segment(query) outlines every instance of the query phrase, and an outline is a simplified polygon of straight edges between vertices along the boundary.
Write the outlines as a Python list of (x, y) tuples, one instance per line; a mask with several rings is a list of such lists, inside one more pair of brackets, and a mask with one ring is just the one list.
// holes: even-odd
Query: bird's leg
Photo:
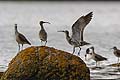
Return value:
[(119, 58), (118, 56), (118, 61), (117, 66), (118, 64), (118, 71), (119, 69)]
[(18, 42), (18, 51), (20, 51), (20, 44)]
[(96, 68), (97, 66), (97, 60), (96, 62)]
[(79, 50), (78, 55), (80, 55), (81, 48), (79, 46)]
[(118, 62), (117, 62), (119, 65), (119, 56), (118, 58)]
[(48, 41), (45, 41), (45, 47), (47, 42)]
[(98, 62), (98, 66), (100, 67), (100, 62)]
[(41, 47), (42, 45), (42, 39), (41, 41)]
[(22, 45), (22, 51), (23, 49), (23, 43)]
[(75, 45), (73, 48), (73, 55), (75, 51)]

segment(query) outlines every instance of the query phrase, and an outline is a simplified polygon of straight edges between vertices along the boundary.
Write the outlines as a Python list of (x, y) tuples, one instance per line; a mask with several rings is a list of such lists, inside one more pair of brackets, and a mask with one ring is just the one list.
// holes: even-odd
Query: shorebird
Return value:
[(91, 58), (96, 61), (96, 68), (97, 66), (97, 62), (106, 60), (108, 59), (104, 57), (95, 53), (94, 47), (92, 46), (93, 47), (88, 48), (93, 50), (91, 51), (93, 52), (89, 53), (89, 50), (86, 50), (86, 55), (89, 54), (91, 55)]
[(17, 24), (15, 24), (15, 32), (16, 40), (18, 44), (19, 50), (20, 52), (20, 43), (22, 45), (22, 49), (23, 49), (23, 45), (26, 44), (32, 45), (31, 44), (26, 38), (23, 34), (19, 33), (17, 29)]
[(72, 34), (71, 38), (69, 35), (69, 31), (66, 30), (62, 31), (57, 31), (60, 32), (64, 32), (66, 34), (66, 38), (69, 44), (73, 46), (73, 54), (75, 52), (75, 48), (78, 47), (80, 48), (78, 54), (79, 55), (80, 54), (80, 50), (81, 50), (80, 46), (88, 45), (91, 43), (89, 43), (85, 41), (84, 42), (83, 34), (84, 30), (87, 25), (91, 20), (92, 18), (93, 12), (89, 12), (91, 13), (86, 14), (88, 15), (82, 16), (72, 25)]
[[(116, 46), (115, 46), (111, 49), (115, 50), (113, 52), (116, 57), (118, 57), (118, 62), (116, 63), (119, 63), (120, 52), (119, 48), (118, 50)], [(119, 66), (118, 65), (118, 67), (119, 67)]]
[(51, 24), (48, 22), (40, 21), (40, 23), (39, 23), (41, 27), (41, 30), (39, 31), (39, 35), (41, 42), (42, 45), (42, 42), (45, 42), (45, 46), (47, 42), (47, 33), (44, 28), (43, 25), (43, 23), (46, 23)]

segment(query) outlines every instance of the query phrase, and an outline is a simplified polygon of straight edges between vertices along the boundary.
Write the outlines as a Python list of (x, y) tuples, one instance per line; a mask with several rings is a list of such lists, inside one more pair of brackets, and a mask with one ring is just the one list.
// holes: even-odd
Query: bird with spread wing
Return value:
[(79, 49), (78, 56), (80, 54), (80, 50), (81, 50), (80, 46), (88, 45), (91, 44), (85, 41), (84, 40), (83, 35), (85, 27), (86, 27), (91, 20), (92, 18), (93, 12), (89, 12), (91, 13), (86, 14), (88, 15), (82, 16), (72, 25), (72, 34), (71, 38), (69, 35), (69, 31), (66, 30), (62, 31), (57, 31), (60, 32), (64, 32), (66, 36), (66, 38), (69, 44), (72, 45), (73, 45), (73, 54), (75, 52), (75, 48), (78, 47), (79, 47)]

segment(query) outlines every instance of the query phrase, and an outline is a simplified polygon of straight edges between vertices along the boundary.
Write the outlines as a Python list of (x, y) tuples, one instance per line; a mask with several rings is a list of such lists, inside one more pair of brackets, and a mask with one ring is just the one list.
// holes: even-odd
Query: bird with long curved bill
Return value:
[(72, 25), (72, 34), (71, 38), (69, 35), (69, 31), (66, 30), (60, 31), (57, 32), (64, 32), (66, 34), (66, 38), (69, 44), (73, 46), (73, 54), (75, 52), (75, 48), (78, 47), (79, 47), (79, 50), (78, 55), (80, 55), (80, 53), (81, 47), (79, 46), (89, 45), (91, 44), (85, 41), (84, 40), (83, 34), (84, 32), (85, 27), (89, 24), (92, 18), (93, 12), (89, 12), (91, 13), (86, 14), (88, 15), (82, 16)]
[(40, 21), (40, 23), (39, 23), (41, 27), (41, 30), (39, 32), (39, 37), (41, 41), (41, 46), (43, 41), (44, 43), (45, 41), (45, 46), (47, 42), (47, 33), (44, 28), (43, 25), (45, 23), (51, 24), (48, 22)]
[(26, 44), (32, 45), (31, 44), (26, 38), (23, 34), (19, 33), (17, 29), (17, 24), (15, 24), (15, 32), (16, 40), (18, 44), (19, 50), (17, 51), (20, 51), (20, 43), (22, 45), (22, 49), (23, 49), (23, 45)]

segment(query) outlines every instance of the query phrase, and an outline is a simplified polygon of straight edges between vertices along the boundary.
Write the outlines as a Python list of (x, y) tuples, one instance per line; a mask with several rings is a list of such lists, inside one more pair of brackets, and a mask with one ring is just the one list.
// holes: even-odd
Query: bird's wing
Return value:
[(20, 40), (26, 43), (31, 45), (31, 44), (26, 38), (23, 34), (19, 34), (18, 37), (19, 35)]
[(120, 54), (120, 50), (115, 51), (119, 54)]
[(89, 22), (90, 22), (92, 18), (93, 12), (89, 12), (91, 13), (86, 14), (88, 15), (82, 16), (72, 25), (72, 38), (73, 40), (77, 40), (78, 42), (83, 41), (84, 41), (83, 38), (83, 33), (84, 29)]
[(119, 49), (117, 50), (116, 51), (114, 54), (119, 57), (120, 57), (120, 50)]
[(108, 59), (100, 55), (96, 54), (95, 57), (96, 58), (100, 61), (105, 60), (106, 60)]

